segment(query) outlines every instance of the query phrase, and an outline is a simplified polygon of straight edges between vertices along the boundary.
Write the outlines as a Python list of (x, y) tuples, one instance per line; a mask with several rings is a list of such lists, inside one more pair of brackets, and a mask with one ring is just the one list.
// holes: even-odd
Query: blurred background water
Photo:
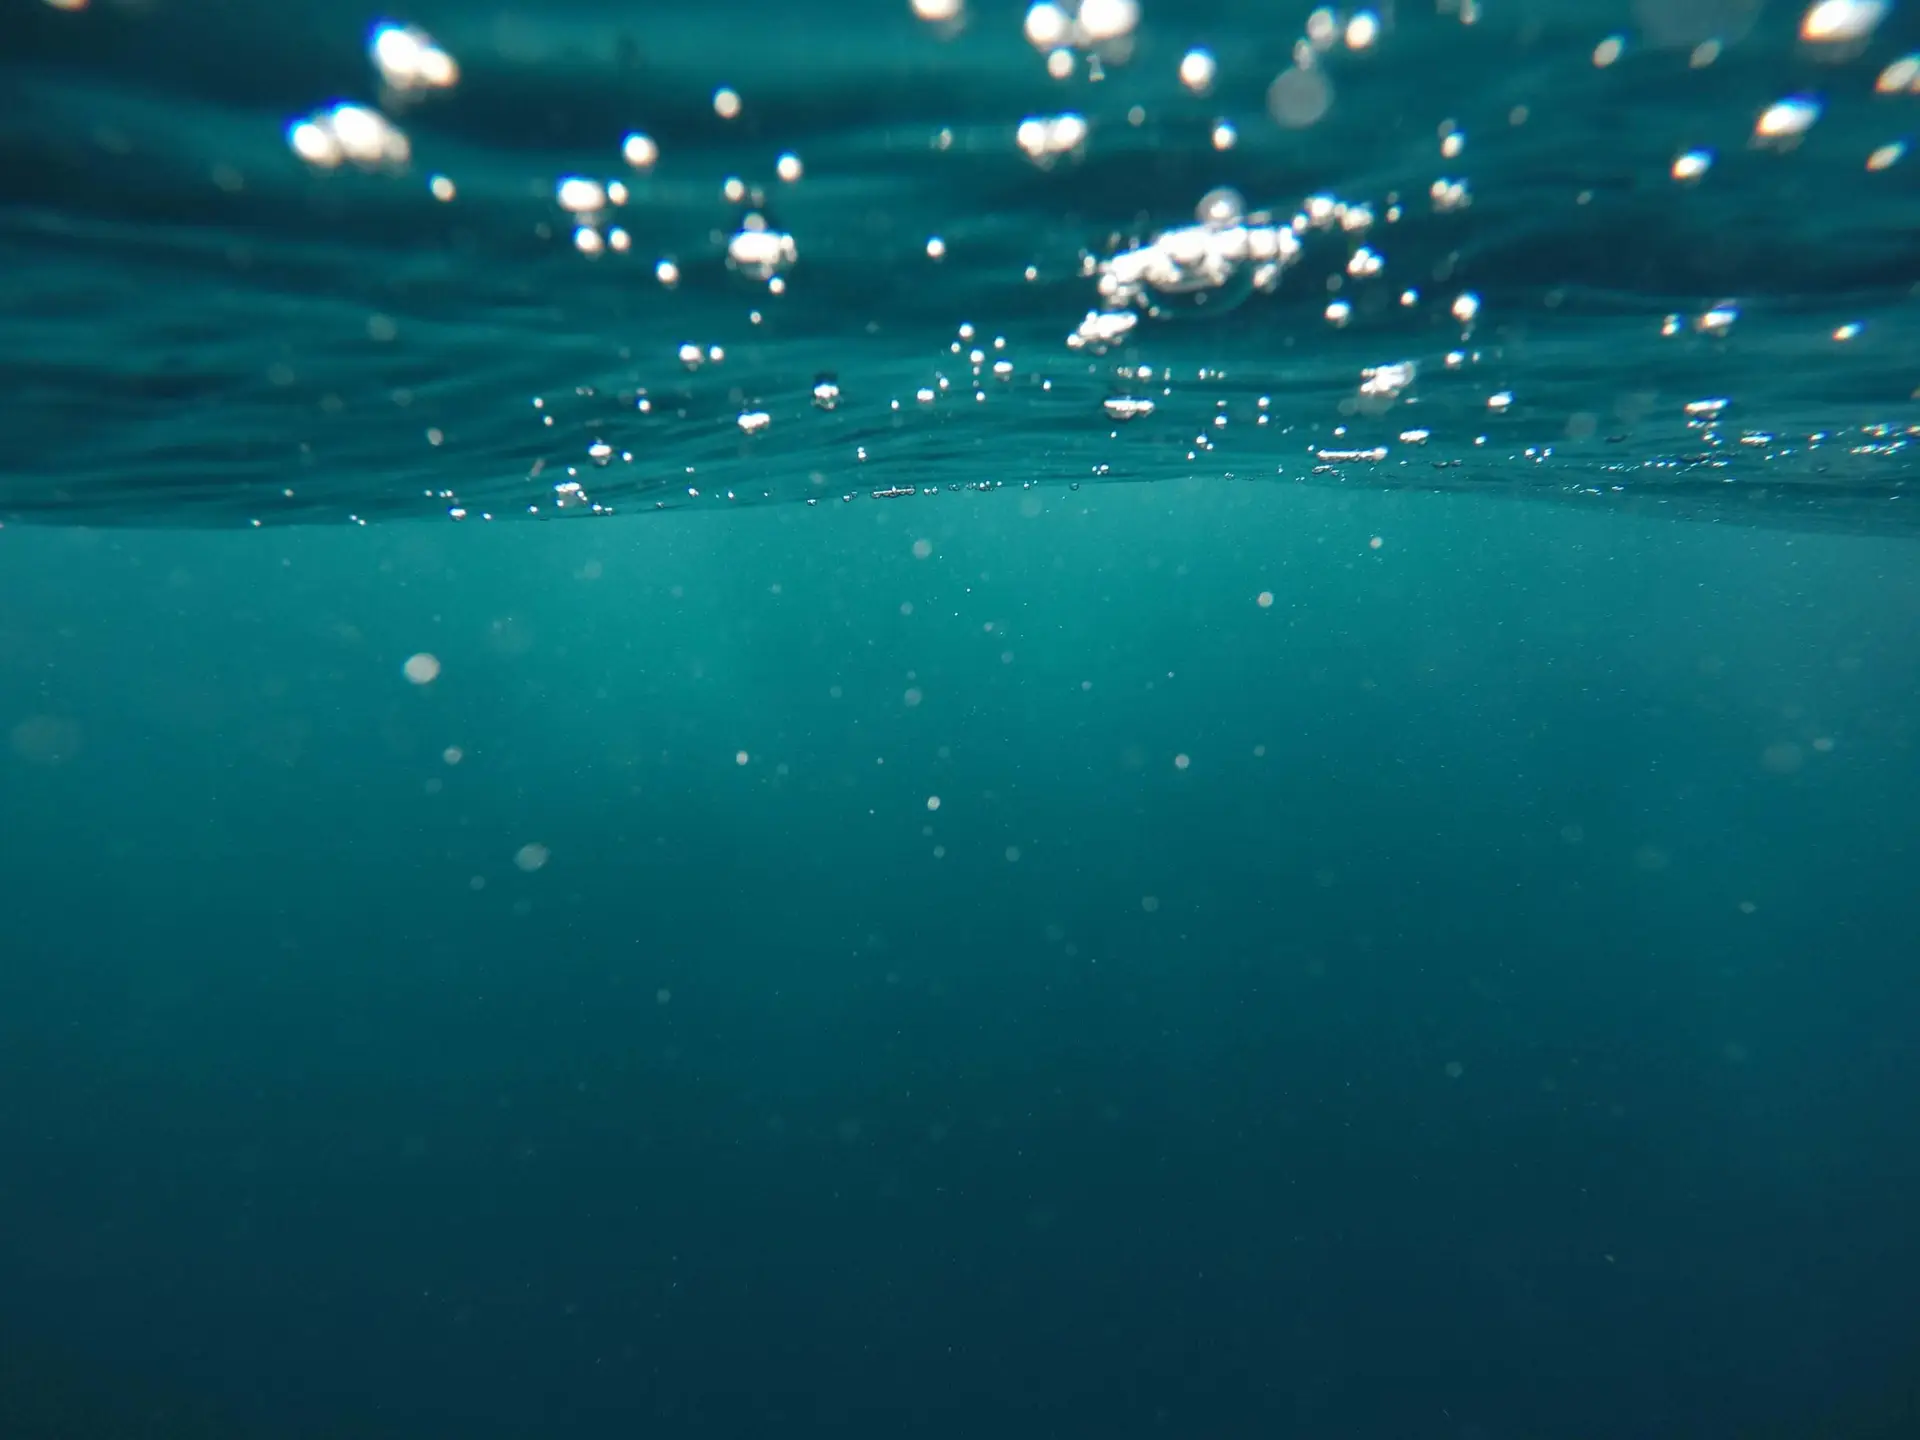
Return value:
[(1920, 597), (1913, 547), (1920, 24), (1909, 4), (1463, 0), (1340, 10), (1266, 4), (418, 5), (0, 1), (0, 1101), (0, 1436), (324, 1437), (879, 1434), (1070, 1436), (1906, 1436), (1920, 1433), (1916, 692)]

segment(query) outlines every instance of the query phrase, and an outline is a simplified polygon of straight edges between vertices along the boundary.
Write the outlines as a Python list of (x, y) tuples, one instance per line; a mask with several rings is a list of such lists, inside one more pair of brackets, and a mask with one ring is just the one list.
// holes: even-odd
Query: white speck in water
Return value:
[(1821, 111), (1818, 101), (1806, 96), (1797, 96), (1775, 102), (1764, 111), (1755, 123), (1754, 138), (1756, 144), (1778, 148), (1785, 148), (1800, 139), (1819, 118)]
[(369, 53), (386, 86), (397, 93), (452, 88), (459, 80), (458, 64), (423, 31), (414, 27), (383, 23), (375, 27), (369, 45)]
[(652, 169), (659, 159), (659, 147), (651, 137), (641, 132), (631, 132), (625, 138), (622, 145), (622, 154), (627, 164), (637, 170), (645, 171)]
[(1875, 90), (1881, 94), (1920, 93), (1920, 54), (1909, 54), (1889, 63), (1876, 79)]
[(1053, 50), (1069, 38), (1073, 27), (1073, 21), (1061, 7), (1044, 1), (1029, 8), (1025, 18), (1024, 31), (1029, 43), (1042, 52)]
[(1843, 45), (1864, 40), (1871, 36), (1889, 11), (1887, 0), (1817, 0), (1804, 14), (1800, 29), (1801, 39), (1817, 45)]
[(584, 177), (574, 176), (562, 179), (556, 186), (556, 200), (561, 208), (575, 214), (590, 214), (603, 210), (607, 204), (606, 189), (599, 181)]
[(1694, 149), (1677, 156), (1671, 166), (1672, 178), (1677, 181), (1688, 182), (1697, 180), (1706, 174), (1713, 162), (1713, 153), (1704, 149)]

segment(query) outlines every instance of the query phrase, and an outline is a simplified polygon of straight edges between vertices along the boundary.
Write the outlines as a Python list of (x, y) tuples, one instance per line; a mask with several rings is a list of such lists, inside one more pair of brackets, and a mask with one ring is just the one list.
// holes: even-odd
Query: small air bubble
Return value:
[(636, 169), (645, 171), (652, 168), (660, 157), (657, 143), (648, 135), (638, 132), (627, 134), (623, 142), (622, 152), (627, 164)]

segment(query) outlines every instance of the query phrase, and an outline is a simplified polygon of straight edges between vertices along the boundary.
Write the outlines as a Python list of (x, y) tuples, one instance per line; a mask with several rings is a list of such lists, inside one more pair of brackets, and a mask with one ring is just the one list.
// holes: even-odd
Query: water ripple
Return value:
[[(1157, 481), (1454, 487), (1775, 523), (1905, 531), (1920, 410), (1915, 248), (1920, 202), (1900, 156), (1873, 170), (1920, 115), (1920, 96), (1875, 86), (1915, 41), (1909, 14), (1834, 53), (1795, 34), (1800, 18), (1725, 1), (1646, 14), (1604, 3), (1382, 15), (1377, 41), (1312, 53), (1332, 103), (1318, 121), (1290, 129), (1268, 113), (1268, 88), (1309, 43), (1264, 6), (1145, 4), (1128, 56), (1075, 53), (1065, 80), (1022, 37), (1018, 13), (982, 7), (952, 36), (900, 4), (713, 8), (639, 21), (624, 6), (424, 7), (414, 18), (459, 60), (459, 85), (443, 95), (383, 97), (366, 45), (377, 16), (326, 5), (105, 3), (69, 10), (23, 0), (7, 12), (0, 114), (0, 378), (6, 385), (0, 517), (74, 523), (189, 525), (583, 515), (782, 501), (900, 503), (1013, 486)], [(1242, 199), (1248, 222), (1298, 230), (1301, 254), (1283, 273), (1231, 258), (1209, 279), (1122, 301), (1139, 320), (1109, 345), (1069, 342), (1103, 298), (1100, 265), (1196, 223), (1196, 205), (1223, 186)], [(384, 108), (409, 137), (407, 165), (317, 172), (288, 149), (288, 124), (340, 102)], [(1023, 119), (1083, 116), (1086, 137), (1035, 164), (1016, 139)], [(625, 202), (579, 218), (555, 202), (566, 175), (625, 183)], [(1754, 133), (1767, 106), (1792, 95), (1817, 103), (1817, 123), (1782, 143)], [(728, 244), (748, 225), (793, 238), (795, 256), (755, 272)], [(1202, 42), (1215, 58), (1206, 95), (1182, 86), (1180, 57)], [(658, 142), (657, 166), (630, 171), (620, 141), (637, 128)], [(743, 99), (737, 119), (715, 113), (722, 85)], [(1694, 178), (1675, 180), (1675, 156), (1701, 154)]]

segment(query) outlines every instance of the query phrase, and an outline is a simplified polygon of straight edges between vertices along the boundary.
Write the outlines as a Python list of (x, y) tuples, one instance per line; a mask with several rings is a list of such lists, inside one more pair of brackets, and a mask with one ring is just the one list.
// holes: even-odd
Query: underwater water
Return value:
[(640, 6), (0, 0), (0, 1437), (1082, 1437), (1902, 1437), (1920, 1434), (1920, 762), (1920, 593), (1910, 481), (1920, 430), (1920, 10), (1871, 0), (1455, 0), (1369, 9), (1127, 0)]

